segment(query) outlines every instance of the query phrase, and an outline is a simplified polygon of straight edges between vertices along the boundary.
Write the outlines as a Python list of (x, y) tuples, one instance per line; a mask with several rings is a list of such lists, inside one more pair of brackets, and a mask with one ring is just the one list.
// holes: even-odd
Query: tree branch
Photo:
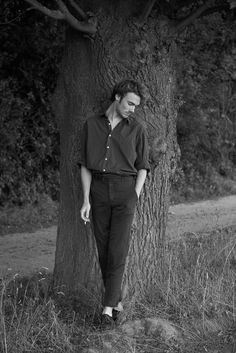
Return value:
[(66, 6), (62, 0), (56, 0), (57, 3), (61, 11), (64, 15), (65, 16), (65, 20), (74, 28), (79, 31), (89, 34), (95, 34), (97, 30), (97, 22), (95, 18), (89, 19), (88, 22), (83, 22), (79, 21), (71, 14)]
[(65, 17), (63, 13), (61, 11), (57, 10), (52, 10), (46, 7), (41, 4), (36, 0), (24, 0), (31, 5), (36, 9), (48, 16), (54, 19), (62, 20), (66, 18)]
[(77, 4), (74, 0), (69, 0), (69, 2), (73, 8), (74, 8), (81, 17), (83, 20), (87, 20), (88, 19), (86, 14), (85, 13)]
[(80, 21), (75, 18), (70, 12), (62, 0), (56, 0), (57, 4), (58, 4), (59, 10), (52, 10), (46, 7), (41, 4), (36, 0), (24, 0), (28, 3), (46, 15), (52, 18), (59, 20), (65, 20), (71, 26), (77, 30), (84, 33), (92, 35), (96, 33), (97, 29), (97, 22), (96, 18), (92, 17), (88, 19), (87, 15), (83, 12), (83, 10), (73, 1), (75, 0), (69, 0), (71, 4), (77, 11), (81, 17), (88, 21)]
[(193, 12), (178, 23), (177, 24), (174, 28), (175, 31), (180, 31), (184, 28), (190, 24), (196, 19), (204, 12), (208, 9), (210, 4), (214, 2), (214, 0), (207, 0), (204, 5), (200, 6), (197, 10), (193, 11)]
[(202, 17), (207, 16), (216, 12), (219, 12), (225, 10), (229, 12), (230, 10), (229, 5), (225, 4), (227, 5), (216, 6), (211, 8), (209, 8), (202, 13), (199, 17)]
[(146, 7), (145, 5), (142, 13), (140, 17), (139, 18), (139, 24), (143, 25), (147, 20), (148, 16), (149, 16), (154, 5), (156, 1), (157, 0), (149, 0), (148, 2), (147, 0)]

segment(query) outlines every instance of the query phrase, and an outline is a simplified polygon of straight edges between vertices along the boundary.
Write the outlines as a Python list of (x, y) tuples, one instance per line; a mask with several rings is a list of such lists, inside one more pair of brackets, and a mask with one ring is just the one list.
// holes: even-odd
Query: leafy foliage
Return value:
[(0, 163), (0, 205), (8, 203), (20, 204), (37, 201), (39, 194), (44, 193), (50, 194), (53, 198), (57, 198), (59, 181), (58, 167), (59, 163), (59, 136), (50, 104), (52, 93), (55, 87), (59, 59), (63, 43), (62, 27), (58, 27), (57, 22), (52, 21), (35, 11), (31, 12), (26, 11), (27, 7), (20, 1), (11, 2), (5, 0), (1, 17), (1, 26), (0, 39), (2, 44), (1, 49), (1, 77), (0, 92), (1, 96), (0, 107), (1, 116), (0, 121), (0, 146), (1, 150)]
[[(40, 194), (46, 193), (54, 199), (58, 199), (59, 181), (59, 134), (50, 104), (56, 81), (63, 44), (63, 25), (32, 9), (23, 1), (18, 0), (12, 1), (4, 0), (0, 17), (0, 36), (1, 44), (0, 71), (1, 75), (0, 90), (0, 146), (1, 150), (0, 161), (0, 205), (15, 204), (21, 205), (30, 202), (37, 202), (40, 198)], [(236, 123), (235, 119), (236, 101), (236, 91), (235, 82), (236, 78), (235, 23), (233, 19), (234, 11), (231, 15), (223, 16), (218, 13), (196, 20), (178, 39), (178, 46), (182, 52), (178, 59), (179, 95), (183, 103), (179, 113), (178, 126), (178, 140), (182, 155), (174, 191), (178, 194), (176, 198), (192, 198), (202, 188), (200, 197), (229, 192), (236, 188), (235, 184), (231, 184), (227, 181), (233, 177), (233, 172), (236, 165)]]
[(179, 80), (179, 91), (183, 103), (179, 113), (178, 126), (178, 139), (182, 153), (181, 166), (183, 173), (181, 178), (183, 188), (182, 192), (187, 198), (193, 196), (194, 190), (202, 188), (202, 195), (207, 197), (223, 192), (231, 191), (226, 189), (221, 190), (223, 178), (232, 178), (236, 165), (236, 121), (235, 117), (236, 109), (236, 80), (235, 22), (228, 20), (224, 20), (220, 14), (215, 14), (199, 20), (180, 37), (179, 44), (182, 50), (181, 59), (178, 64)]

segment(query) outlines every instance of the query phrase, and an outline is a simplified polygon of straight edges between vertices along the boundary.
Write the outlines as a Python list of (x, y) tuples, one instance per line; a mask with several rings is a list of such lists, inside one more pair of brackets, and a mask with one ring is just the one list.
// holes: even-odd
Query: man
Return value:
[(136, 204), (144, 184), (147, 173), (149, 169), (147, 140), (143, 126), (135, 120), (134, 113), (136, 108), (144, 98), (144, 90), (140, 84), (131, 80), (126, 80), (117, 84), (114, 88), (112, 96), (112, 102), (105, 113), (89, 118), (84, 125), (81, 143), (81, 177), (84, 200), (81, 210), (81, 217), (85, 224), (89, 222), (90, 207), (92, 211), (93, 226), (98, 252), (100, 265), (105, 289), (104, 304), (102, 315), (102, 322), (113, 324), (114, 314), (122, 310), (121, 295), (121, 287), (126, 258), (128, 253), (131, 227)]

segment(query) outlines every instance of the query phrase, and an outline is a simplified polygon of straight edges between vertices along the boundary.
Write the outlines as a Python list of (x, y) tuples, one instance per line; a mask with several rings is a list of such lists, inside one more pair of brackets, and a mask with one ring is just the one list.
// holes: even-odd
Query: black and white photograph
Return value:
[(1, 0), (0, 13), (0, 353), (236, 353), (236, 0)]

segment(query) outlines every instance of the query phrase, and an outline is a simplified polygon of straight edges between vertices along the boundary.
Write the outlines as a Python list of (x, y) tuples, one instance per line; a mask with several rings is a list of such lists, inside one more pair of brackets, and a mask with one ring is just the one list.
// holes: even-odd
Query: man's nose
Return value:
[(133, 114), (135, 110), (135, 106), (131, 106), (130, 109), (130, 110)]

